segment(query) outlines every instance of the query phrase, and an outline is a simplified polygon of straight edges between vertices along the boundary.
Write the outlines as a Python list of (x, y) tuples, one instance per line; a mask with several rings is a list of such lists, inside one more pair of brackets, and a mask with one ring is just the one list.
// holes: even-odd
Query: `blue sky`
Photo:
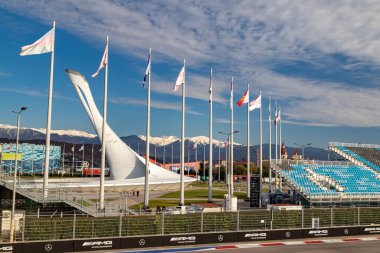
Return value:
[[(186, 136), (208, 135), (208, 91), (210, 66), (214, 68), (214, 137), (222, 139), (216, 132), (229, 130), (229, 84), (232, 74), (235, 80), (235, 102), (240, 98), (248, 82), (253, 86), (251, 100), (261, 89), (263, 94), (264, 142), (267, 142), (267, 99), (269, 95), (281, 105), (283, 117), (283, 139), (287, 144), (312, 142), (313, 146), (326, 147), (328, 141), (379, 143), (380, 109), (380, 31), (378, 27), (380, 20), (380, 3), (375, 1), (145, 1), (0, 1), (0, 32), (2, 36), (0, 50), (3, 59), (0, 63), (0, 100), (3, 111), (0, 124), (15, 124), (15, 116), (9, 112), (21, 106), (29, 106), (22, 119), (22, 125), (28, 127), (45, 127), (50, 58), (49, 54), (22, 57), (18, 55), (21, 46), (32, 43), (50, 29), (53, 18), (57, 21), (54, 79), (54, 91), (52, 129), (77, 129), (94, 132), (77, 96), (64, 71), (65, 67), (74, 69), (84, 74), (88, 79), (98, 106), (102, 109), (103, 83), (103, 73), (96, 79), (90, 77), (97, 69), (103, 53), (106, 33), (110, 35), (108, 123), (121, 136), (145, 133), (145, 104), (146, 90), (140, 86), (145, 70), (148, 48), (152, 47), (152, 136), (180, 135), (181, 113), (181, 92), (173, 93), (172, 88), (184, 57), (187, 63), (187, 95)], [(242, 131), (234, 137), (238, 142), (245, 143), (246, 121), (246, 110), (235, 107), (235, 129)], [(258, 139), (258, 112), (251, 112), (252, 142), (256, 144)]]

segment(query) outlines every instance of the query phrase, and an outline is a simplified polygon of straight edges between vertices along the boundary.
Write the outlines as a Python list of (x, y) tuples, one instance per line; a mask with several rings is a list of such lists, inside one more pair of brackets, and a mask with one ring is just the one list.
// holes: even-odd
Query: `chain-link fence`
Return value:
[[(168, 235), (194, 233), (223, 232), (252, 231), (284, 229), (294, 229), (321, 228), (351, 226), (380, 225), (380, 208), (364, 207), (357, 208), (314, 208), (288, 211), (266, 210), (240, 210), (236, 212), (225, 212), (209, 213), (203, 212), (182, 214), (152, 213), (135, 216), (127, 216), (123, 214), (111, 217), (92, 217), (80, 215), (62, 216), (27, 215), (23, 214), (16, 215), (15, 241), (28, 241), (51, 240), (120, 237), (155, 235)], [(1, 241), (5, 242), (9, 240), (10, 223), (11, 219), (10, 215), (5, 215), (1, 217)]]

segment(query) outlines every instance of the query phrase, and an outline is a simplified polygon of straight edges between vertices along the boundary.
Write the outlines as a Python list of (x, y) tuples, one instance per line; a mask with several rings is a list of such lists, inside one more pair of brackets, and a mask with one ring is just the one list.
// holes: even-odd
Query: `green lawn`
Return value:
[[(208, 189), (198, 189), (196, 190), (189, 190), (185, 191), (185, 198), (192, 198), (196, 199), (199, 198), (203, 198), (207, 199), (208, 195)], [(212, 191), (212, 196), (213, 198), (222, 199), (224, 198), (224, 194), (227, 194), (227, 191), (215, 190)], [(177, 192), (173, 192), (165, 194), (159, 197), (160, 198), (175, 198), (179, 199), (180, 195), (180, 191), (175, 191)], [(240, 199), (242, 199), (246, 197), (246, 193), (242, 192), (234, 192), (234, 195), (238, 197)]]

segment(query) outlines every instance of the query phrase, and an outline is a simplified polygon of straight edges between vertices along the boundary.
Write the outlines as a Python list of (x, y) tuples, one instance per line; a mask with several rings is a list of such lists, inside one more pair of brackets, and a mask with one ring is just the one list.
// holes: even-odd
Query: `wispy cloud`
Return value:
[[(7, 92), (22, 94), (34, 97), (46, 97), (48, 96), (48, 92), (43, 92), (29, 89), (19, 88), (6, 88), (0, 87), (0, 91)], [(74, 101), (77, 100), (71, 97), (67, 97), (62, 95), (57, 92), (54, 92), (53, 95), (54, 98), (68, 100)]]
[[(203, 70), (213, 66), (217, 72), (214, 88), (215, 101), (225, 103), (228, 96), (229, 75), (234, 75), (236, 79), (236, 93), (243, 92), (247, 82), (253, 82), (253, 89), (262, 89), (264, 95), (270, 95), (282, 100), (283, 114), (288, 121), (309, 124), (339, 126), (380, 126), (380, 111), (377, 107), (380, 90), (364, 82), (361, 87), (356, 87), (348, 81), (321, 81), (317, 77), (291, 76), (274, 72), (275, 66), (288, 65), (294, 62), (306, 63), (319, 70), (336, 55), (340, 54), (353, 60), (340, 67), (347, 71), (357, 71), (360, 76), (362, 65), (377, 69), (380, 64), (380, 33), (377, 28), (380, 21), (380, 5), (375, 1), (330, 1), (326, 0), (316, 1), (291, 0), (277, 1), (208, 1), (182, 2), (174, 0), (166, 4), (159, 1), (110, 1), (91, 0), (71, 1), (1, 1), (0, 6), (17, 13), (50, 24), (54, 14), (59, 29), (64, 29), (91, 42), (96, 41), (102, 43), (106, 31), (112, 39), (113, 50), (145, 59), (147, 48), (153, 47), (156, 55), (155, 60), (165, 63), (172, 67), (174, 62), (180, 65), (180, 59), (187, 58), (189, 67), (187, 93), (189, 97), (207, 100), (208, 74)], [(159, 80), (163, 85), (156, 85), (151, 88), (157, 92), (172, 94), (171, 85), (175, 77), (171, 80)], [(174, 110), (171, 103), (156, 101), (156, 107)]]
[(4, 71), (0, 71), (0, 77), (8, 77), (12, 76), (12, 73)]
[[(121, 105), (129, 105), (142, 106), (146, 106), (146, 100), (144, 99), (139, 99), (128, 97), (110, 97), (109, 100), (111, 103)], [(182, 108), (180, 104), (170, 102), (153, 100), (151, 102), (151, 107), (157, 109), (167, 110), (182, 111)], [(198, 115), (200, 116), (205, 114), (193, 110), (190, 106), (186, 106), (186, 113), (194, 115)]]

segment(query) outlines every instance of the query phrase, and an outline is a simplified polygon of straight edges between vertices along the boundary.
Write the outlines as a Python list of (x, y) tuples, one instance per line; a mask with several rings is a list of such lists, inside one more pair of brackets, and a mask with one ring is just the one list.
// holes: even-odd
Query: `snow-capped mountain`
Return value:
[[(150, 144), (154, 145), (163, 146), (168, 145), (174, 142), (179, 141), (181, 139), (175, 136), (169, 136), (155, 137), (151, 136), (150, 139)], [(184, 140), (193, 144), (204, 145), (208, 145), (209, 143), (209, 137), (205, 136), (197, 136), (193, 137), (186, 137)], [(213, 145), (222, 145), (223, 141), (213, 139), (212, 142)], [(146, 141), (146, 136), (144, 135), (138, 135), (137, 137), (144, 141)], [(238, 143), (234, 142), (235, 145), (241, 145)]]
[[(51, 140), (53, 141), (73, 143), (97, 143), (98, 141), (97, 135), (78, 130), (72, 130), (51, 130)], [(46, 129), (42, 128), (20, 128), (20, 140), (44, 140), (46, 135)], [(17, 130), (16, 126), (0, 124), (0, 138), (5, 139), (14, 140), (16, 137)]]

